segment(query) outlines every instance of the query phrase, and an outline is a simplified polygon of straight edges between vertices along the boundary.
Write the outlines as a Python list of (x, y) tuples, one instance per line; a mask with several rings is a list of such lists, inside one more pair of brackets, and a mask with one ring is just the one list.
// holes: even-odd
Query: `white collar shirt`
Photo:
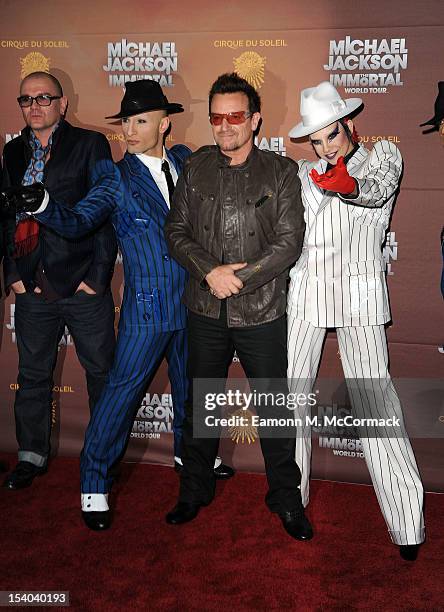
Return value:
[(136, 154), (136, 156), (149, 170), (163, 197), (169, 208), (170, 208), (169, 193), (165, 173), (161, 170), (163, 160), (168, 162), (174, 185), (176, 184), (178, 177), (176, 170), (172, 162), (168, 158), (164, 147), (162, 158), (155, 157), (144, 154)]

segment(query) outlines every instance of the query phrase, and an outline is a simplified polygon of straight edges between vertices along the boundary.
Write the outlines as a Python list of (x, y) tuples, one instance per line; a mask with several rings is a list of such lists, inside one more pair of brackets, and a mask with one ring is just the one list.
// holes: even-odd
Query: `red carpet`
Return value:
[[(218, 484), (217, 499), (191, 523), (181, 527), (165, 525), (164, 515), (175, 503), (179, 481), (172, 468), (150, 465), (123, 465), (120, 479), (113, 492), (113, 504), (116, 508), (112, 530), (95, 534), (84, 527), (79, 513), (78, 460), (57, 457), (51, 464), (48, 474), (37, 479), (31, 488), (20, 491), (0, 490), (1, 519), (0, 590), (70, 590), (71, 610), (221, 611), (274, 610), (320, 611), (369, 610), (443, 610), (444, 537), (443, 533), (444, 495), (428, 495), (426, 508), (427, 542), (415, 563), (403, 562), (396, 547), (390, 543), (372, 488), (366, 486), (313, 482), (309, 515), (315, 530), (315, 538), (307, 543), (296, 542), (286, 535), (278, 518), (269, 513), (263, 501), (266, 490), (265, 478), (261, 475), (237, 474), (232, 480)], [(2, 456), (13, 464), (14, 458)]]

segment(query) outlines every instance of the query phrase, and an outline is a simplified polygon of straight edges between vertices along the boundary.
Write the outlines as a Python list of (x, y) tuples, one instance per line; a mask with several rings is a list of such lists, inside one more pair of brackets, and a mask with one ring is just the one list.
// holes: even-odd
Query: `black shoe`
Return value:
[(20, 489), (28, 487), (31, 485), (35, 477), (44, 474), (47, 470), (46, 466), (42, 467), (39, 467), (27, 461), (19, 461), (14, 469), (6, 478), (3, 483), (3, 487), (10, 489)]
[(111, 525), (111, 519), (109, 510), (105, 511), (82, 511), (82, 517), (87, 527), (92, 530), (96, 531), (100, 531), (108, 529)]
[(404, 560), (409, 561), (415, 561), (418, 555), (419, 545), (420, 544), (417, 544), (413, 545), (400, 545), (399, 547), (400, 555)]
[(200, 508), (200, 504), (195, 504), (184, 502), (178, 502), (178, 503), (173, 509), (173, 510), (166, 515), (166, 522), (169, 524), (173, 524), (177, 525), (185, 523), (190, 521), (194, 519), (198, 515)]
[[(222, 463), (216, 468), (214, 468), (214, 474), (216, 479), (228, 479), (235, 475), (235, 470), (229, 466)], [(182, 471), (183, 467), (180, 463), (175, 460), (174, 467), (175, 471), (180, 474)]]
[(303, 509), (299, 510), (285, 512), (279, 515), (285, 529), (290, 536), (298, 540), (307, 541), (313, 538), (313, 531), (310, 523), (304, 513)]
[(214, 474), (217, 480), (218, 479), (228, 479), (234, 476), (235, 472), (235, 470), (231, 467), (222, 463), (216, 468), (214, 468)]

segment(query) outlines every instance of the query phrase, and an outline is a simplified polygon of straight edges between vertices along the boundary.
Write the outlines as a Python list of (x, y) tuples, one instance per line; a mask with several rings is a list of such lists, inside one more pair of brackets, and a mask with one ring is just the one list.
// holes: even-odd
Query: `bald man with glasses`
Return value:
[[(117, 251), (117, 243), (113, 227), (108, 221), (86, 236), (78, 239), (67, 239), (24, 214), (18, 214), (14, 220), (14, 247), (4, 261), (4, 283), (6, 290), (15, 292), (15, 323), (19, 361), (18, 388), (15, 401), (16, 434), (19, 448), (17, 465), (2, 484), (9, 489), (20, 489), (31, 485), (35, 477), (46, 472), (50, 450), (53, 376), (59, 342), (66, 326), (72, 336), (78, 357), (85, 371), (91, 412), (99, 397), (113, 358), (115, 342), (114, 325), (114, 306), (110, 287)], [(111, 160), (111, 151), (105, 136), (96, 132), (73, 127), (64, 118), (68, 103), (58, 80), (48, 72), (34, 72), (25, 77), (21, 83), (18, 101), (26, 126), (21, 135), (6, 144), (3, 155), (2, 189), (43, 183), (52, 197), (71, 208), (84, 197), (100, 177), (97, 173), (101, 160)]]

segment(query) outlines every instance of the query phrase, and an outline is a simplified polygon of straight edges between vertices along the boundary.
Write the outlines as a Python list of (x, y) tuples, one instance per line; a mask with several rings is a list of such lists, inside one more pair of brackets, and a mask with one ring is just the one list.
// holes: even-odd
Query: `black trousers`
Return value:
[(17, 294), (15, 308), (15, 326), (19, 358), (18, 388), (15, 400), (16, 435), (19, 447), (19, 460), (25, 460), (40, 466), (45, 465), (50, 448), (52, 405), (53, 373), (56, 363), (59, 343), (66, 325), (73, 339), (79, 361), (85, 370), (90, 408), (92, 410), (100, 395), (113, 359), (115, 343), (114, 322), (114, 306), (111, 292), (107, 291), (104, 295), (89, 295), (81, 291), (71, 297), (48, 303), (40, 294), (30, 293)]
[[(183, 430), (183, 442), (182, 457), (184, 466), (181, 476), (179, 501), (207, 505), (212, 501), (215, 493), (214, 461), (218, 450), (219, 438), (206, 438), (193, 435), (193, 407), (204, 415), (203, 398), (193, 397), (192, 383), (194, 378), (206, 378), (225, 379), (235, 350), (248, 379), (274, 379), (274, 385), (278, 379), (281, 389), (286, 390), (287, 372), (286, 317), (281, 317), (269, 323), (244, 328), (228, 328), (225, 303), (221, 315), (218, 320), (190, 313), (188, 323), (189, 343), (188, 373), (190, 380), (190, 393), (186, 408), (186, 417)], [(295, 461), (295, 431), (289, 431), (286, 437), (261, 436), (260, 440), (269, 488), (265, 501), (272, 512), (290, 511), (301, 507), (301, 497), (299, 488), (301, 473)], [(274, 416), (287, 418), (291, 415), (286, 408), (274, 410)], [(220, 383), (214, 382), (214, 392), (224, 391)], [(255, 406), (258, 415), (262, 416), (259, 408)]]

